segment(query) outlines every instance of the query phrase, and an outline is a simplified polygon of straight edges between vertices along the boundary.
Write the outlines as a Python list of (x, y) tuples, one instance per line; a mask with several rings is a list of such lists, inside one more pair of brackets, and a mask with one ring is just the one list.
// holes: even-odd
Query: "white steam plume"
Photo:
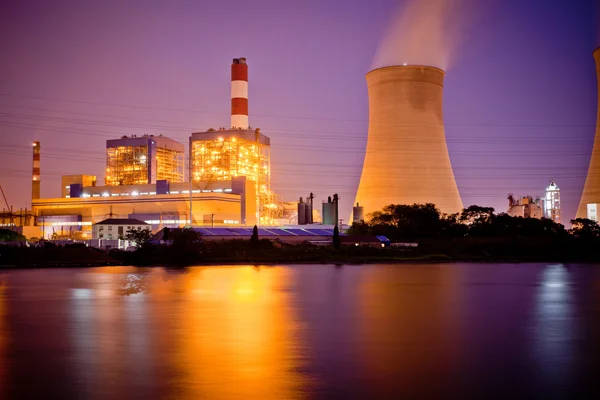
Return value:
[(473, 16), (475, 0), (408, 0), (393, 13), (390, 27), (380, 45), (374, 59), (372, 67), (373, 69), (385, 66), (406, 64), (411, 65), (425, 65), (434, 66), (445, 70), (449, 67), (451, 58), (466, 28), (468, 22)]

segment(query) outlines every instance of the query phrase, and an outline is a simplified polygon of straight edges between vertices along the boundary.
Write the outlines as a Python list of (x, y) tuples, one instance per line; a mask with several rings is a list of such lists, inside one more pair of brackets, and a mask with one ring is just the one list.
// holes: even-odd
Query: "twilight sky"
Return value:
[(231, 58), (248, 57), (250, 124), (272, 138), (272, 188), (288, 202), (314, 191), (318, 203), (337, 191), (341, 197), (341, 217), (349, 216), (360, 176), (367, 134), (368, 103), (365, 75), (373, 66), (402, 62), (435, 64), (446, 68), (444, 107), (447, 140), (454, 171), (464, 205), (481, 204), (506, 212), (507, 194), (538, 196), (553, 177), (562, 190), (563, 220), (573, 219), (585, 179), (594, 136), (597, 95), (593, 51), (599, 42), (596, 0), (420, 0), (416, 3), (397, 0), (290, 0), (168, 1), (4, 0), (0, 5), (0, 183), (14, 208), (30, 206), (31, 140), (42, 141), (42, 197), (59, 197), (61, 174), (94, 173), (103, 182), (105, 140), (127, 134), (163, 134), (186, 143), (190, 132), (229, 125)]

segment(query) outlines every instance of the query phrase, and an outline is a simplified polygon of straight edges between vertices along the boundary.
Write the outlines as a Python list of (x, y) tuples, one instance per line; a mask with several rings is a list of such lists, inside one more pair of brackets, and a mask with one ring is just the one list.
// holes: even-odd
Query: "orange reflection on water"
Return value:
[[(459, 369), (461, 354), (460, 337), (462, 333), (458, 310), (460, 306), (460, 272), (445, 266), (436, 267), (403, 265), (390, 267), (372, 267), (363, 279), (358, 295), (358, 315), (357, 328), (360, 332), (362, 377), (372, 383), (375, 392), (384, 389), (391, 378), (400, 387), (422, 390), (419, 394), (436, 395), (452, 386), (451, 374)], [(437, 388), (431, 385), (432, 376), (436, 379)], [(383, 391), (376, 396), (387, 397)], [(418, 395), (407, 391), (406, 396)]]
[(306, 390), (307, 382), (298, 371), (302, 363), (300, 337), (301, 327), (292, 311), (294, 307), (285, 288), (295, 271), (285, 268), (256, 268), (249, 266), (193, 269), (183, 276), (185, 289), (184, 305), (180, 312), (181, 324), (175, 344), (179, 345), (173, 355), (183, 377), (181, 398), (237, 398), (290, 399), (303, 397), (300, 390)]

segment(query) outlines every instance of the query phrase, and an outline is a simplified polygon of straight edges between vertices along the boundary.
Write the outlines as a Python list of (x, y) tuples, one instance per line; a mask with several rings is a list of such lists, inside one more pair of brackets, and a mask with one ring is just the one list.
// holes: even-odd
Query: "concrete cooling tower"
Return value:
[(576, 216), (576, 218), (587, 218), (587, 204), (600, 203), (600, 48), (597, 48), (593, 54), (596, 65), (596, 69), (598, 89), (599, 96), (595, 136), (593, 148), (590, 162), (584, 188)]
[(362, 173), (355, 202), (364, 206), (365, 214), (381, 210), (385, 205), (394, 204), (434, 203), (444, 213), (456, 213), (462, 211), (462, 204), (452, 169), (446, 143), (443, 121), (442, 102), (444, 71), (433, 66), (390, 66), (373, 70), (366, 75), (369, 99), (369, 125), (367, 146)]

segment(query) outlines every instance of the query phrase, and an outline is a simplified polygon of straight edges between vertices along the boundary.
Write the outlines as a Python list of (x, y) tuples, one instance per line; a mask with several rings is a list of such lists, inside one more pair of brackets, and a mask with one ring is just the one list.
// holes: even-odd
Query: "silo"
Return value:
[(382, 67), (371, 71), (366, 75), (369, 99), (369, 126), (366, 152), (356, 201), (362, 204), (366, 213), (377, 211), (390, 204), (434, 203), (443, 213), (454, 213), (462, 211), (462, 204), (452, 169), (447, 147), (443, 122), (442, 102), (444, 71), (435, 67), (410, 65)]
[(593, 54), (595, 60), (599, 98), (598, 101), (598, 106), (596, 126), (594, 143), (591, 158), (585, 183), (579, 206), (577, 211), (576, 218), (587, 218), (587, 204), (600, 203), (600, 48), (597, 48)]
[(353, 221), (354, 223), (358, 223), (362, 221), (364, 221), (364, 207), (359, 205), (359, 203), (356, 203), (356, 206), (353, 207)]
[(307, 224), (306, 217), (306, 212), (307, 206), (302, 197), (301, 196), (297, 205), (297, 213), (298, 225), (303, 225)]

